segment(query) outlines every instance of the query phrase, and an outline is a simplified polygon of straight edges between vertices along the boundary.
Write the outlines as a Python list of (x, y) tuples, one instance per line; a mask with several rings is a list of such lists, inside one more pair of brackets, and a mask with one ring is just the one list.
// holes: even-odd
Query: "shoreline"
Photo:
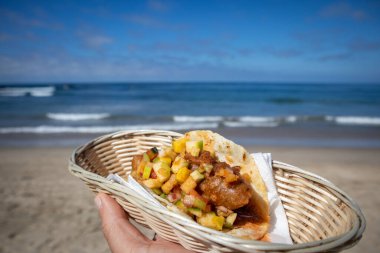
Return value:
[[(103, 237), (97, 211), (93, 202), (93, 195), (82, 181), (70, 174), (67, 169), (68, 160), (74, 148), (0, 148), (0, 171), (2, 175), (0, 179), (0, 196), (4, 207), (0, 211), (0, 251), (7, 252), (109, 252), (107, 244)], [(380, 245), (379, 239), (380, 233), (380, 218), (378, 214), (380, 200), (374, 196), (380, 184), (380, 149), (328, 148), (305, 148), (262, 146), (250, 146), (246, 148), (251, 152), (272, 152), (273, 159), (288, 163), (317, 174), (327, 179), (344, 191), (359, 204), (367, 220), (367, 227), (362, 240), (346, 252), (376, 252)]]
[[(327, 127), (315, 126), (283, 126), (279, 127), (260, 127), (216, 128), (211, 130), (224, 136), (243, 146), (250, 146), (254, 145), (258, 146), (305, 147), (326, 147), (343, 148), (347, 147), (354, 148), (380, 148), (380, 128), (378, 127), (349, 126), (341, 127), (331, 126)], [(72, 147), (82, 145), (100, 136), (106, 135), (108, 133), (12, 133), (10, 134), (0, 134), (0, 147)], [(187, 130), (178, 130), (177, 132), (182, 133), (187, 132)]]

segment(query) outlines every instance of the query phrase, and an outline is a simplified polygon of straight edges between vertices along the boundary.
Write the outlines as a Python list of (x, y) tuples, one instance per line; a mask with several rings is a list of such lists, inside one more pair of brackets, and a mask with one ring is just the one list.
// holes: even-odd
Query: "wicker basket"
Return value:
[(105, 179), (110, 172), (125, 178), (130, 173), (132, 156), (156, 146), (170, 145), (173, 139), (182, 136), (178, 133), (166, 131), (143, 130), (141, 131), (123, 131), (100, 137), (75, 150), (70, 158), (69, 167), (70, 172), (84, 181), (93, 192), (104, 192), (110, 195), (139, 223), (154, 230), (160, 236), (170, 241), (179, 243), (186, 248), (198, 252), (253, 252), (257, 251), (270, 252), (276, 251), (297, 252), (325, 252), (339, 251), (352, 247), (359, 241), (365, 228), (365, 219), (357, 204), (346, 194), (328, 181), (316, 175), (287, 164), (281, 162), (273, 161), (273, 167), (276, 186), (286, 212), (293, 244), (289, 245), (239, 239), (214, 230), (191, 224), (183, 217), (167, 210), (162, 210), (150, 205), (147, 201), (126, 187)]

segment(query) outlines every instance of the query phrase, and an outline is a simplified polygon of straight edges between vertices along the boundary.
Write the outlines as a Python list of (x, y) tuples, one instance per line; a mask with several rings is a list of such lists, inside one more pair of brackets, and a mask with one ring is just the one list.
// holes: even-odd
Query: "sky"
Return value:
[(380, 1), (194, 1), (163, 1), (159, 0), (135, 1), (0, 1), (0, 83), (75, 82), (174, 81), (228, 81), (273, 82), (340, 83), (380, 83)]

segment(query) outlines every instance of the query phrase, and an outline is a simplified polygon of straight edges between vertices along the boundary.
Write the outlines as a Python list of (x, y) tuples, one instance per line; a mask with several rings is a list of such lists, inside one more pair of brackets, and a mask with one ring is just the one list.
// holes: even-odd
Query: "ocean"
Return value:
[(315, 84), (214, 82), (181, 83), (177, 82), (159, 82), (153, 83), (58, 84), (0, 85), (0, 146), (68, 146), (79, 145), (97, 136), (120, 130), (143, 129), (171, 130), (182, 132), (192, 129), (208, 129), (219, 132), (244, 145), (261, 145), (339, 147), (380, 147), (380, 85), (360, 84)]

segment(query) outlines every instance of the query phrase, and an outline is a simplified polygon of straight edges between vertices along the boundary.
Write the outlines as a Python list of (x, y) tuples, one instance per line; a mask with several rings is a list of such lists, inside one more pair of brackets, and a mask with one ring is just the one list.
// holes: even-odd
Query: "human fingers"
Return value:
[(111, 250), (114, 253), (137, 252), (133, 249), (137, 248), (142, 249), (149, 246), (149, 242), (147, 238), (142, 235), (128, 220), (128, 216), (122, 208), (114, 199), (103, 193), (99, 193), (95, 198), (95, 202), (98, 208), (102, 223), (103, 232)]

